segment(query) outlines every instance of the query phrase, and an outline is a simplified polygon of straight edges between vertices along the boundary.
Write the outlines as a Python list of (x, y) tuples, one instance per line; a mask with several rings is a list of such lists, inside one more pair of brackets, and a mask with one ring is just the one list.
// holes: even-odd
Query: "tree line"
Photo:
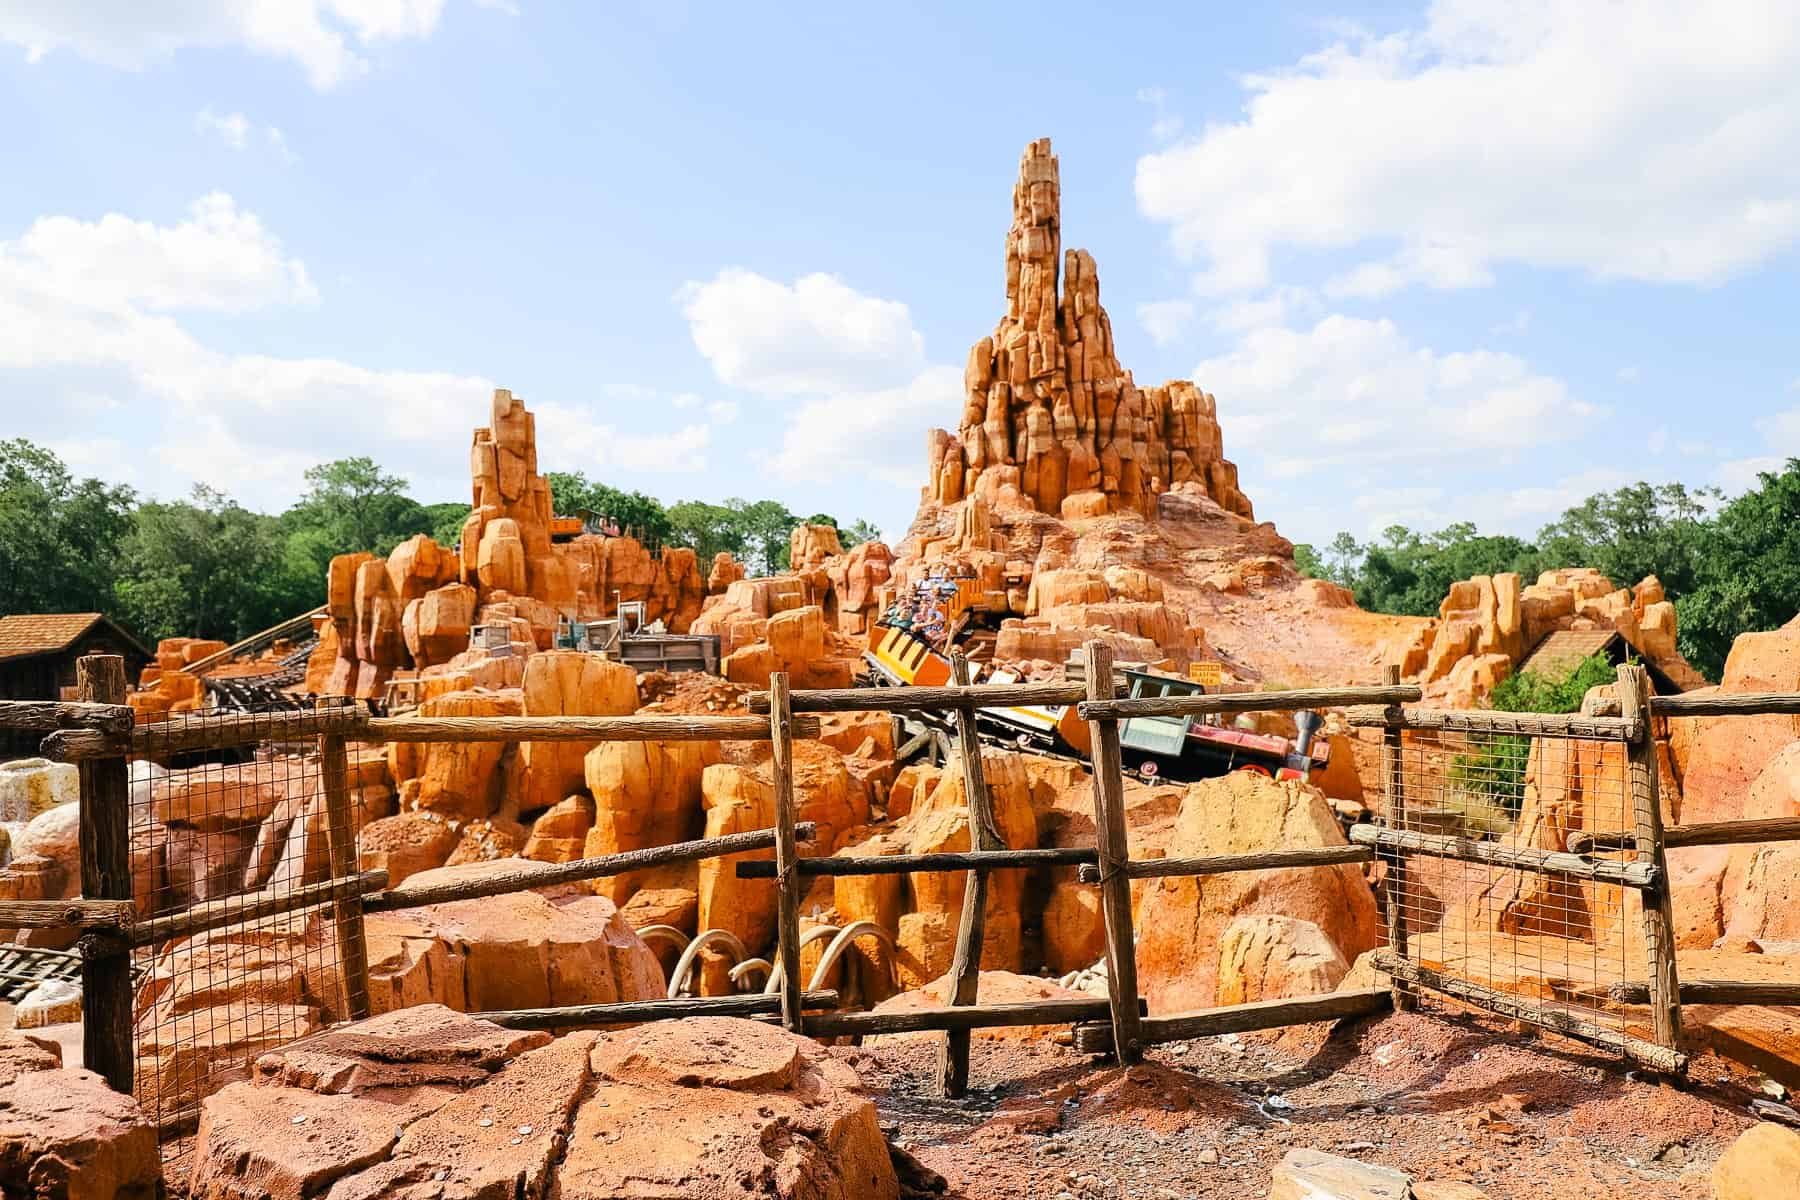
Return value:
[(1733, 640), (1741, 633), (1773, 629), (1792, 619), (1800, 608), (1800, 459), (1788, 459), (1781, 470), (1759, 473), (1756, 487), (1729, 500), (1717, 489), (1641, 483), (1593, 495), (1541, 529), (1533, 540), (1480, 533), (1472, 523), (1459, 523), (1425, 534), (1397, 524), (1367, 543), (1341, 532), (1324, 550), (1297, 544), (1295, 560), (1302, 573), (1350, 587), (1360, 607), (1370, 611), (1434, 616), (1452, 581), (1515, 570), (1529, 583), (1542, 571), (1577, 566), (1595, 567), (1622, 587), (1655, 574), (1676, 606), (1679, 650), (1708, 678), (1719, 679)]
[[(407, 480), (384, 471), (366, 455), (311, 467), (300, 499), (280, 514), (256, 513), (217, 489), (198, 484), (186, 500), (142, 500), (132, 488), (75, 476), (54, 452), (25, 440), (0, 440), (0, 613), (100, 611), (147, 641), (173, 636), (199, 636), (234, 641), (322, 603), (330, 558), (359, 550), (384, 556), (402, 541), (423, 532), (447, 547), (457, 544), (470, 506), (460, 502), (424, 504), (407, 495)], [(706, 562), (720, 549), (741, 556), (754, 573), (785, 569), (790, 531), (803, 520), (776, 501), (681, 502), (667, 506), (639, 492), (623, 492), (575, 473), (550, 473), (553, 506), (560, 516), (585, 508), (634, 530), (650, 544), (692, 546)], [(829, 514), (815, 513), (806, 522), (838, 526), (845, 547), (878, 535), (866, 520), (842, 528)]]

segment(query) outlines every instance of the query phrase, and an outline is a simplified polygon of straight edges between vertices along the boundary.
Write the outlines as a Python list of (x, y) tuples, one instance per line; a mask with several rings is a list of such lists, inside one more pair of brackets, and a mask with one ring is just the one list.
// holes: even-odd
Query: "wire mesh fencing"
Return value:
[(374, 751), (351, 751), (347, 804), (327, 804), (327, 774), (318, 737), (292, 738), (277, 727), (278, 712), (236, 717), (229, 744), (187, 749), (210, 714), (175, 714), (171, 719), (140, 727), (140, 751), (130, 764), (132, 876), (139, 920), (186, 915), (217, 927), (161, 938), (133, 950), (135, 1093), (168, 1142), (192, 1132), (203, 1098), (248, 1075), (255, 1058), (351, 1013), (331, 904), (313, 904), (263, 916), (251, 907), (333, 878), (331, 845), (353, 846), (366, 809), (392, 803), (376, 773), (359, 767)]
[[(1387, 815), (1392, 828), (1408, 833), (1458, 839), (1501, 852), (1490, 859), (1406, 853), (1398, 889), (1389, 893), (1403, 923), (1406, 957), (1442, 976), (1525, 1000), (1550, 1023), (1626, 1033), (1622, 1011), (1608, 1000), (1609, 987), (1644, 976), (1646, 963), (1640, 892), (1623, 882), (1552, 869), (1533, 869), (1506, 861), (1510, 851), (1563, 856), (1574, 832), (1604, 832), (1615, 840), (1634, 829), (1635, 812), (1623, 742), (1519, 733), (1434, 731), (1409, 733), (1400, 751), (1401, 798)], [(1629, 863), (1632, 851), (1613, 851), (1587, 857)]]

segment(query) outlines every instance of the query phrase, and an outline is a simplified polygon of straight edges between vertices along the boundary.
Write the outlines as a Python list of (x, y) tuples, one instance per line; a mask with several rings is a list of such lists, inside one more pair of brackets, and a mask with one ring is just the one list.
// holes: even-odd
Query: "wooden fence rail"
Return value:
[[(96, 659), (84, 660), (83, 704), (0, 702), (0, 727), (46, 731), (45, 748), (82, 765), (84, 900), (0, 905), (0, 925), (75, 925), (88, 933), (84, 1046), (89, 1062), (119, 1088), (131, 1086), (129, 945), (154, 944), (303, 907), (330, 905), (343, 945), (357, 942), (363, 915), (597, 878), (672, 863), (773, 850), (774, 859), (737, 862), (739, 876), (777, 881), (777, 958), (782, 979), (773, 993), (479, 1013), (518, 1029), (608, 1025), (708, 1013), (777, 1018), (789, 1029), (826, 1037), (944, 1031), (939, 1083), (951, 1095), (967, 1086), (970, 1031), (1011, 1025), (1070, 1024), (1077, 1047), (1131, 1062), (1157, 1042), (1367, 1015), (1428, 989), (1489, 1011), (1525, 1019), (1664, 1071), (1681, 1068), (1679, 1009), (1682, 1003), (1800, 1003), (1800, 985), (1676, 980), (1667, 917), (1663, 847), (1800, 838), (1800, 817), (1662, 828), (1650, 772), (1649, 715), (1717, 716), (1800, 712), (1800, 695), (1648, 698), (1637, 675), (1621, 670), (1619, 717), (1406, 711), (1421, 693), (1390, 673), (1380, 686), (1188, 697), (1118, 699), (1109, 645), (1097, 640), (1086, 645), (1086, 677), (1082, 684), (973, 685), (959, 659), (952, 687), (790, 691), (784, 674), (749, 699), (753, 715), (507, 718), (376, 718), (358, 705), (289, 713), (200, 717), (161, 728), (128, 725), (122, 677)], [(776, 817), (774, 828), (556, 864), (521, 863), (484, 879), (388, 888), (383, 872), (357, 872), (352, 841), (332, 838), (330, 880), (278, 896), (238, 897), (144, 920), (131, 913), (125, 758), (128, 754), (228, 747), (250, 741), (319, 739), (327, 790), (347, 801), (343, 743), (670, 740), (769, 741)], [(1650, 980), (1613, 988), (1616, 1003), (1650, 1003), (1658, 1015), (1655, 1042), (1638, 1039), (1570, 1011), (1494, 990), (1413, 959), (1390, 898), (1390, 949), (1378, 960), (1396, 986), (1151, 1016), (1138, 990), (1130, 880), (1388, 861), (1390, 886), (1404, 878), (1407, 855), (1439, 855), (1521, 870), (1562, 874), (1644, 890)], [(1628, 747), (1637, 818), (1632, 831), (1596, 832), (1564, 853), (1378, 826), (1355, 827), (1349, 844), (1177, 859), (1132, 860), (1127, 843), (1119, 723), (1138, 717), (1291, 710), (1347, 705), (1351, 725), (1381, 727), (1390, 821), (1404, 814), (1406, 780), (1399, 751), (1405, 731), (1464, 731), (1619, 741)], [(890, 856), (800, 857), (816, 830), (795, 816), (793, 740), (819, 734), (818, 712), (921, 710), (947, 712), (956, 723), (972, 826), (970, 851)], [(943, 1007), (899, 1012), (841, 1012), (837, 992), (801, 990), (799, 907), (815, 879), (918, 871), (967, 871), (950, 997)], [(991, 871), (1075, 865), (1079, 882), (1099, 886), (1109, 995), (1018, 1004), (980, 1004), (978, 994), (986, 883)], [(995, 828), (972, 717), (979, 708), (1076, 704), (1092, 733), (1095, 848), (1007, 849)], [(352, 949), (344, 961), (367, 997), (366, 963)], [(1629, 862), (1592, 856), (1634, 851)]]

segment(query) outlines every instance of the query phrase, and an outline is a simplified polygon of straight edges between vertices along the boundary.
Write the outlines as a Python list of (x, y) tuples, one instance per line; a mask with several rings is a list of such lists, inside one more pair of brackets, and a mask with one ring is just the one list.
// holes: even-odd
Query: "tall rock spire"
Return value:
[(1026, 147), (1013, 193), (1013, 218), (1005, 246), (1007, 311), (993, 334), (972, 347), (965, 373), (966, 400), (958, 436), (932, 431), (930, 495), (940, 502), (951, 503), (983, 486), (1013, 486), (1045, 514), (1093, 515), (1106, 510), (1135, 509), (1153, 516), (1156, 495), (1182, 482), (1197, 481), (1223, 508), (1250, 518), (1252, 507), (1237, 487), (1235, 467), (1223, 458), (1213, 399), (1185, 380), (1140, 390), (1115, 357), (1110, 321), (1100, 301), (1096, 264), (1088, 251), (1061, 249), (1059, 164), (1046, 138)]

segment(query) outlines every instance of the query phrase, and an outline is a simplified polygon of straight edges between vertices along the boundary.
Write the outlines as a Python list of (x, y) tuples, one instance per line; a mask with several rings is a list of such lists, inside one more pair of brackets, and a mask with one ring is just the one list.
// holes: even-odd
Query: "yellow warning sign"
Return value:
[(1190, 664), (1189, 673), (1190, 679), (1205, 686), (1218, 686), (1222, 684), (1224, 675), (1222, 663), (1208, 660)]

